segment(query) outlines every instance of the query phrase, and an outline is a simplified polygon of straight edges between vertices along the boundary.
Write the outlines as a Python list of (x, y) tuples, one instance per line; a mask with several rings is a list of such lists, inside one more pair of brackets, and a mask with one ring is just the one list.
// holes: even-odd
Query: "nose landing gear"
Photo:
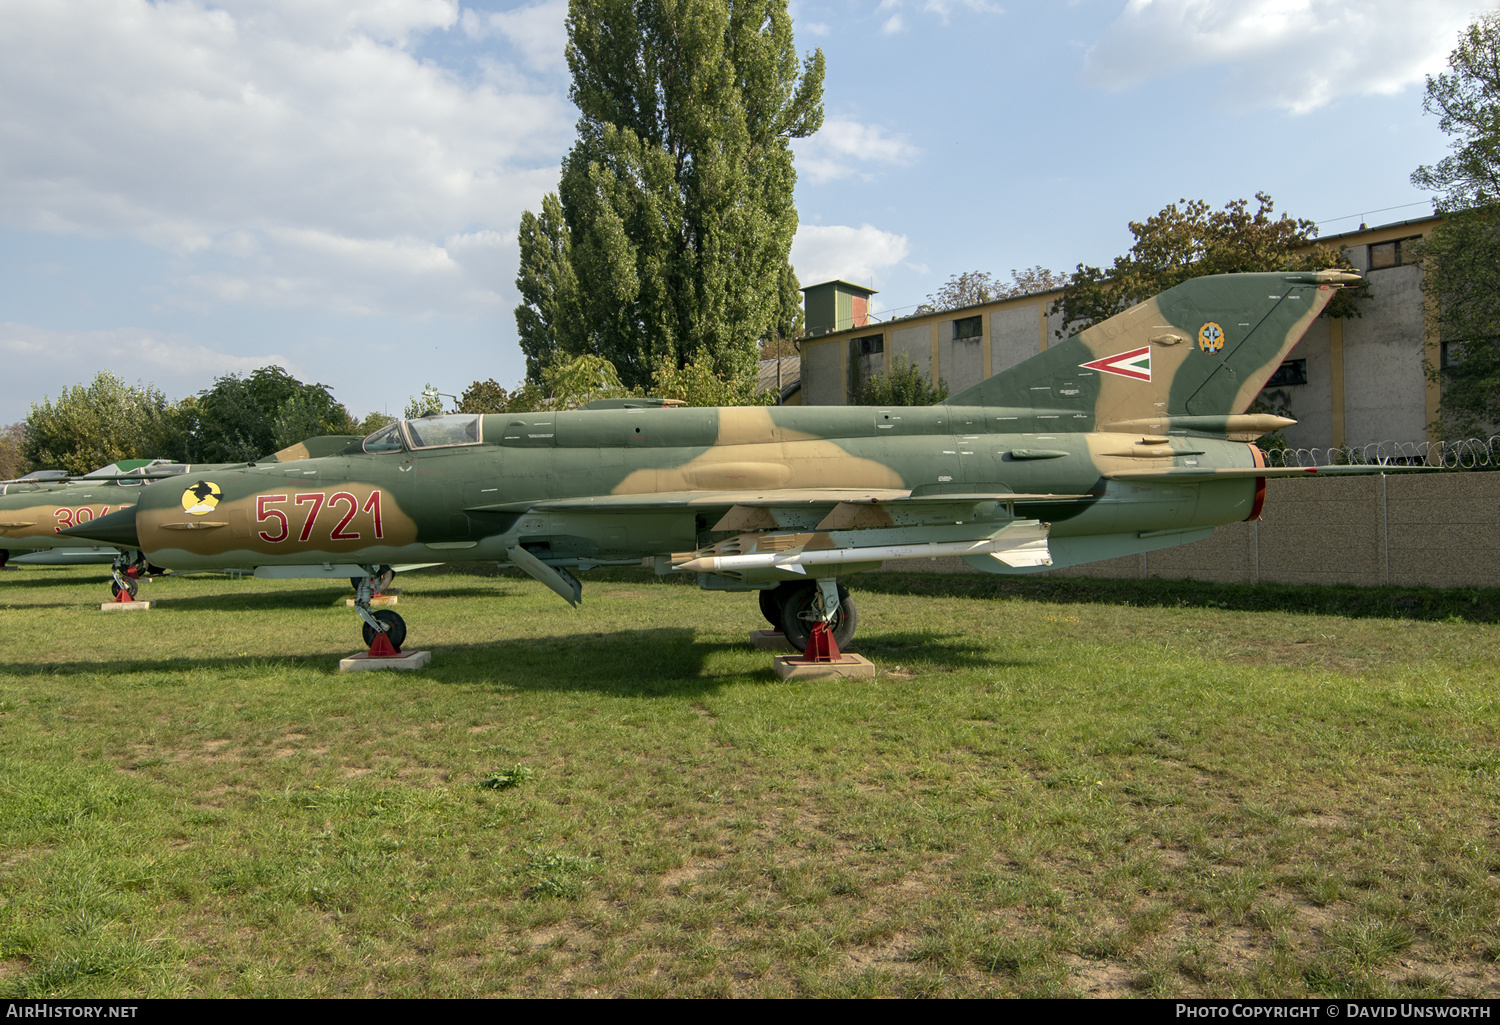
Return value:
[(126, 603), (135, 601), (139, 584), (139, 579), (147, 570), (147, 564), (143, 552), (134, 550), (120, 552), (112, 562), (110, 588), (116, 601)]
[(370, 603), (373, 596), (380, 593), (390, 585), (394, 573), (390, 566), (371, 566), (364, 577), (352, 578), (351, 582), (356, 582), (355, 610), (364, 622), (362, 633), (371, 658), (398, 657), (406, 636), (406, 625), (400, 615), (388, 609), (372, 612)]

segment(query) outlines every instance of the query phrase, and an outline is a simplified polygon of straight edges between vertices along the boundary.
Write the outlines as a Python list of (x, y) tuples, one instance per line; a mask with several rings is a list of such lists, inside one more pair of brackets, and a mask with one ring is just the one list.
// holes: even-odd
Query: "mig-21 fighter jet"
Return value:
[(1225, 275), (1193, 279), (1095, 325), (935, 406), (903, 408), (843, 407), (627, 408), (642, 403), (617, 399), (605, 408), (506, 415), (453, 414), (395, 423), (334, 454), (289, 465), (244, 467), (146, 486), (134, 506), (63, 530), (61, 534), (140, 549), (153, 564), (184, 569), (239, 567), (268, 577), (358, 577), (357, 605), (367, 644), (381, 635), (399, 651), (406, 626), (392, 610), (369, 608), (395, 564), (486, 561), (515, 564), (576, 606), (582, 598), (577, 573), (594, 567), (648, 563), (660, 573), (693, 573), (703, 588), (758, 591), (761, 610), (799, 648), (819, 629), (847, 644), (857, 618), (844, 580), (886, 562), (956, 555), (983, 571), (1024, 574), (1206, 539), (1217, 525), (1259, 517), (1268, 476), (1373, 472), (1369, 467), (1271, 469), (1250, 440), (1293, 421), (1246, 411), (1265, 383), (1340, 287), (1360, 281), (1352, 272), (1319, 271)]

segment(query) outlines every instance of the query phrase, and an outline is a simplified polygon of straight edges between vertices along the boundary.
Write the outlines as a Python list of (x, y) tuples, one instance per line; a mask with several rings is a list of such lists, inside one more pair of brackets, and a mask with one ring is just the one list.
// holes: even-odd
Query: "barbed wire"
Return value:
[(1452, 470), (1473, 470), (1500, 469), (1500, 434), (1486, 439), (1475, 438), (1447, 441), (1414, 443), (1389, 441), (1375, 442), (1359, 446), (1335, 446), (1324, 448), (1289, 448), (1267, 451), (1267, 465), (1275, 467), (1292, 467), (1342, 465), (1434, 466)]

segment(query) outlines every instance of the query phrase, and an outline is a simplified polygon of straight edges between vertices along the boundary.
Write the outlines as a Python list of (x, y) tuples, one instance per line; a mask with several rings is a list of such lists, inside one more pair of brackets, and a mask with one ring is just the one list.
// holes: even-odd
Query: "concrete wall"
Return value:
[(996, 310), (989, 317), (992, 359), (992, 373), (997, 373), (1010, 368), (1037, 354), (1041, 350), (1038, 309), (1034, 306), (1021, 306)]
[(1362, 315), (1343, 322), (1344, 346), (1345, 444), (1358, 445), (1386, 440), (1415, 443), (1426, 440), (1424, 353), (1425, 310), (1421, 284), (1422, 274), (1420, 266), (1402, 266), (1367, 272), (1372, 299), (1362, 304)]
[(914, 361), (923, 374), (930, 374), (932, 360), (931, 329), (927, 321), (919, 325), (891, 330), (887, 336), (887, 352), (896, 354), (898, 358), (891, 362), (903, 365)]
[(808, 405), (840, 405), (844, 403), (844, 384), (841, 360), (843, 340), (831, 343), (812, 345), (804, 343), (802, 349), (802, 392), (804, 403)]
[(1288, 444), (1294, 448), (1327, 448), (1333, 435), (1333, 417), (1332, 390), (1333, 368), (1330, 350), (1330, 320), (1326, 318), (1316, 320), (1292, 350), (1288, 359), (1307, 359), (1307, 384), (1267, 389), (1263, 397), (1272, 402), (1285, 405), (1289, 409), (1288, 415), (1299, 422), (1283, 432)]
[(980, 383), (984, 378), (983, 353), (984, 339), (980, 337), (953, 339), (953, 321), (948, 321), (939, 325), (939, 377), (947, 382), (951, 394), (956, 394)]
[[(1053, 571), (1046, 575), (1115, 579), (1186, 579), (1222, 583), (1349, 584), (1363, 586), (1500, 587), (1500, 472), (1419, 474), (1338, 478), (1270, 480), (1262, 521), (1220, 526), (1211, 538), (1189, 545)], [(890, 571), (977, 572), (955, 558), (930, 561), (886, 564)]]

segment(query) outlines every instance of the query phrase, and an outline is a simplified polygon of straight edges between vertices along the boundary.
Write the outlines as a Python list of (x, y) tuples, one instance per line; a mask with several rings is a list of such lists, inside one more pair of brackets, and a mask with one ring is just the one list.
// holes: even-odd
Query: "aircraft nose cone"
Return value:
[(123, 547), (139, 548), (134, 506), (114, 512), (60, 531), (63, 536), (77, 537)]

